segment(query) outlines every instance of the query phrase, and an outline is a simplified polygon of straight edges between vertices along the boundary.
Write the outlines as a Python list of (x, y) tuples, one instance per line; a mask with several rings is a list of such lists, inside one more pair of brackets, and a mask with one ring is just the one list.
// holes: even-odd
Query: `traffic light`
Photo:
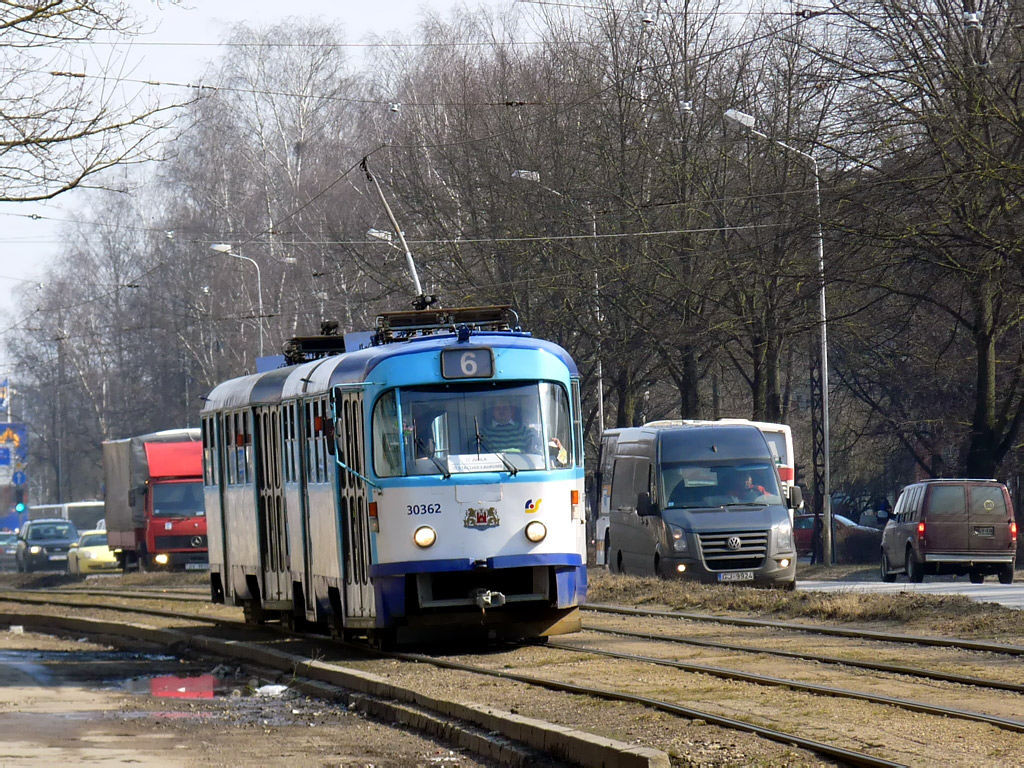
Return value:
[(14, 508), (17, 513), (22, 513), (26, 511), (27, 507), (25, 503), (25, 492), (23, 488), (16, 488), (14, 492)]

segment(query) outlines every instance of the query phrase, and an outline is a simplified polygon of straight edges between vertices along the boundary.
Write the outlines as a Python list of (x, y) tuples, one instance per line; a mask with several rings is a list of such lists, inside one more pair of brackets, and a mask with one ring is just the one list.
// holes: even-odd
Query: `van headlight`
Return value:
[(679, 553), (687, 552), (688, 546), (685, 530), (681, 527), (669, 524), (668, 529), (670, 539), (673, 551)]
[(429, 526), (421, 526), (415, 530), (413, 538), (416, 545), (421, 548), (428, 548), (434, 544), (436, 540), (436, 532)]
[(791, 550), (793, 547), (793, 534), (791, 525), (788, 521), (780, 524), (777, 529), (776, 542), (779, 550)]

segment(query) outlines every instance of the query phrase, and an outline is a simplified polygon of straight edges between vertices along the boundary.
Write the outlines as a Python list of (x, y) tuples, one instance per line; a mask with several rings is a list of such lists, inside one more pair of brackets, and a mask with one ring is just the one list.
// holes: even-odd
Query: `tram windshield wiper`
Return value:
[(477, 455), (479, 456), (481, 452), (481, 445), (485, 448), (487, 452), (492, 453), (498, 457), (509, 472), (510, 476), (514, 476), (518, 473), (518, 469), (507, 459), (503, 453), (495, 450), (487, 444), (480, 431), (478, 417), (474, 416), (475, 432)]
[(437, 459), (433, 452), (426, 445), (418, 435), (415, 439), (416, 446), (421, 449), (424, 455), (432, 461), (435, 466), (439, 469), (445, 480), (449, 479), (451, 477), (451, 473), (445, 465), (441, 461)]

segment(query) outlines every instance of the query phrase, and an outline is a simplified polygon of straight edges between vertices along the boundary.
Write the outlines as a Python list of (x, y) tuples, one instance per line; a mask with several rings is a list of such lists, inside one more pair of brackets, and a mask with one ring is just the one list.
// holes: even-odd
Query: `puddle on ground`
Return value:
[[(350, 713), (345, 705), (308, 698), (293, 688), (255, 677), (238, 666), (181, 659), (173, 655), (119, 651), (0, 650), (0, 682), (4, 682), (2, 667), (8, 667), (14, 675), (4, 685), (26, 684), (48, 689), (70, 687), (137, 696), (138, 709), (127, 707), (116, 712), (95, 710), (87, 696), (89, 706), (77, 711), (70, 707), (60, 712), (33, 711), (32, 718), (49, 718), (55, 721), (123, 719), (222, 721), (237, 725), (272, 726), (296, 725), (311, 727)], [(158, 700), (166, 703), (154, 707)]]

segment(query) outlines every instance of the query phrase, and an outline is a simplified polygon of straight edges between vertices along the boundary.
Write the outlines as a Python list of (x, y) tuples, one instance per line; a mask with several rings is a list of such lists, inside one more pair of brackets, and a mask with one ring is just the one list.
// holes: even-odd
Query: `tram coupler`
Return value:
[(500, 607), (505, 604), (506, 599), (503, 593), (490, 591), (485, 589), (478, 589), (473, 594), (474, 603), (482, 610), (490, 608)]

